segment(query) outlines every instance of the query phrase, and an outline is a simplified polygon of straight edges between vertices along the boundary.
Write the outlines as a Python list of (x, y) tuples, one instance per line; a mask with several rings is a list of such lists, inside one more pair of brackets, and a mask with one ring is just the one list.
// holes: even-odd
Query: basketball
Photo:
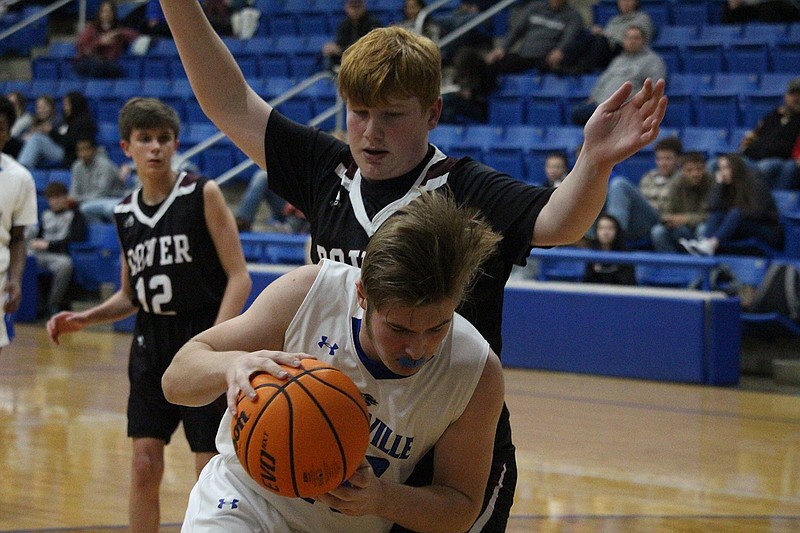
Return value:
[(265, 373), (256, 374), (250, 379), (258, 397), (254, 400), (240, 394), (237, 403), (237, 413), (232, 422), (232, 440), (238, 458), (245, 470), (260, 485), (271, 492), (288, 497), (313, 497), (323, 494), (340, 485), (352, 475), (364, 459), (369, 437), (369, 417), (366, 405), (360, 392), (351, 379), (339, 370), (313, 359), (303, 359), (299, 368), (282, 367), (291, 375), (283, 381)]

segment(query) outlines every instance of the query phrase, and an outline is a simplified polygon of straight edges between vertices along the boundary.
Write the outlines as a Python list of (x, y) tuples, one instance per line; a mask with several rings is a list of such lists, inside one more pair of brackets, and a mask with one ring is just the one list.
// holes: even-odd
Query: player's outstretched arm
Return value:
[(204, 112), (212, 122), (232, 140), (237, 146), (261, 167), (265, 169), (264, 136), (271, 107), (248, 86), (234, 58), (211, 26), (197, 0), (161, 0), (161, 5), (176, 44), (183, 65), (196, 97)]
[(168, 401), (181, 405), (200, 406), (210, 403), (222, 393), (227, 391), (228, 407), (233, 409), (239, 392), (253, 396), (255, 392), (249, 380), (253, 373), (263, 371), (280, 378), (286, 377), (279, 365), (299, 366), (299, 359), (308, 356), (283, 352), (284, 334), (319, 272), (319, 267), (314, 265), (300, 267), (282, 276), (265, 288), (249, 308), (242, 314), (219, 324), (199, 334), (186, 343), (177, 353), (162, 378), (162, 388)]
[(482, 375), (464, 412), (445, 432), (435, 445), (434, 474), (431, 486), (413, 487), (384, 480), (376, 477), (368, 463), (364, 462), (348, 481), (351, 487), (341, 486), (318, 498), (319, 501), (348, 515), (379, 515), (405, 528), (423, 533), (438, 532), (466, 531), (476, 520), (483, 502), (484, 492), (490, 471), (496, 428), (504, 397), (503, 375), (500, 361), (494, 353), (490, 353)]
[(667, 100), (664, 94), (664, 80), (653, 81), (648, 79), (641, 90), (631, 97), (632, 84), (628, 81), (604, 102), (600, 104), (584, 128), (584, 143), (575, 165), (563, 182), (554, 192), (537, 219), (531, 244), (536, 245), (556, 245), (573, 243), (582, 237), (597, 217), (605, 200), (610, 172), (613, 167), (656, 139), (666, 108)]
[(123, 253), (121, 255), (121, 284), (120, 289), (102, 303), (81, 312), (65, 311), (53, 315), (46, 324), (46, 330), (51, 341), (58, 345), (60, 335), (81, 330), (91, 324), (112, 322), (126, 318), (138, 310), (132, 302), (132, 295), (129, 280), (129, 270)]

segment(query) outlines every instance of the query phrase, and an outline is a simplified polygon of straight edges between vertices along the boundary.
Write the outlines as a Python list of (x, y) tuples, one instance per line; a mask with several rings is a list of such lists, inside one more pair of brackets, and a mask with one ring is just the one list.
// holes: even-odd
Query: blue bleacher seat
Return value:
[(746, 94), (742, 102), (742, 107), (743, 111), (742, 122), (743, 126), (754, 128), (762, 118), (783, 103), (783, 92), (757, 90)]
[(682, 51), (683, 45), (665, 44), (652, 44), (651, 49), (661, 57), (665, 64), (667, 71), (670, 75), (674, 73), (679, 73), (683, 71), (682, 56)]
[(710, 156), (726, 151), (728, 146), (728, 128), (695, 127), (685, 127), (681, 132), (681, 138), (683, 145), (685, 151), (701, 151)]
[(560, 147), (565, 150), (570, 154), (574, 153), (579, 144), (583, 143), (583, 128), (575, 126), (551, 126), (545, 129), (544, 141), (553, 147)]
[(105, 146), (114, 144), (119, 141), (118, 125), (116, 121), (102, 121), (98, 123), (98, 129), (97, 142), (100, 144)]
[(533, 125), (543, 126), (555, 124), (565, 124), (565, 119), (564, 109), (566, 101), (566, 97), (557, 95), (546, 95), (538, 92), (530, 95), (525, 101), (525, 123)]
[(772, 73), (765, 73), (760, 76), (759, 83), (759, 88), (765, 90), (770, 90), (782, 95), (785, 92), (789, 82), (797, 76), (797, 73), (781, 72), (780, 73), (774, 72)]
[(768, 43), (761, 41), (740, 41), (729, 44), (724, 51), (729, 72), (750, 73), (758, 74), (771, 70), (770, 55), (770, 49)]
[(667, 95), (676, 94), (686, 94), (691, 95), (701, 90), (712, 88), (713, 80), (713, 74), (683, 73), (676, 73), (669, 76), (667, 82)]
[(270, 36), (294, 35), (299, 35), (298, 26), (298, 16), (292, 13), (273, 12), (269, 17), (262, 17), (260, 26), (263, 25)]
[(798, 23), (793, 23), (788, 25), (786, 29), (786, 40), (789, 42), (800, 42), (800, 22), (796, 22)]
[(669, 5), (660, 0), (652, 1), (646, 1), (641, 2), (641, 10), (645, 12), (649, 15), (656, 30), (671, 23), (671, 15)]
[(715, 91), (708, 91), (698, 94), (695, 101), (695, 110), (696, 124), (701, 127), (720, 127), (728, 129), (742, 125), (739, 98), (738, 92), (732, 91), (726, 91), (719, 90)]
[(520, 124), (524, 122), (525, 105), (525, 97), (517, 95), (494, 94), (489, 97), (488, 106), (488, 120), (490, 124), (499, 125), (516, 124)]
[(687, 126), (691, 126), (695, 124), (693, 108), (693, 95), (684, 93), (672, 94), (668, 91), (667, 93), (669, 102), (666, 111), (662, 125), (666, 127), (675, 128), (682, 128)]
[(90, 223), (88, 229), (88, 236), (86, 242), (70, 244), (70, 254), (73, 260), (75, 281), (82, 287), (88, 290), (98, 290), (101, 283), (117, 281), (119, 273), (119, 244), (115, 224), (108, 224)]
[(711, 89), (721, 91), (732, 91), (738, 94), (746, 94), (758, 88), (759, 84), (759, 75), (752, 73), (726, 73), (718, 72), (713, 75)]
[(287, 101), (282, 103), (278, 107), (279, 111), (294, 120), (303, 124), (307, 124), (314, 115), (313, 100), (307, 96), (299, 95), (293, 97)]
[(772, 190), (772, 195), (776, 203), (779, 213), (783, 215), (800, 210), (800, 191), (796, 190)]
[(800, 41), (792, 42), (777, 43), (770, 49), (771, 63), (774, 71), (779, 72), (786, 72), (797, 73), (800, 62)]
[(694, 40), (698, 34), (697, 23), (693, 22), (689, 24), (683, 24), (667, 25), (659, 28), (657, 36), (652, 44), (675, 45), (683, 45)]
[(135, 79), (140, 79), (142, 75), (142, 58), (138, 56), (124, 55), (117, 60), (124, 73), (126, 78)]
[(688, 44), (681, 50), (681, 63), (683, 67), (683, 71), (687, 73), (706, 73), (711, 74), (724, 71), (724, 61), (723, 46), (719, 43), (702, 40), (697, 40)]
[(48, 183), (53, 182), (59, 182), (65, 184), (69, 188), (71, 181), (71, 173), (69, 169), (50, 169), (48, 177)]
[(742, 26), (738, 25), (727, 25), (701, 24), (700, 26), (698, 39), (719, 44), (727, 44), (742, 36)]
[(786, 25), (783, 24), (769, 23), (749, 22), (743, 26), (742, 34), (742, 38), (748, 40), (756, 40), (761, 42), (772, 43), (787, 39)]
[(496, 142), (497, 146), (509, 148), (518, 148), (527, 151), (536, 147), (542, 147), (545, 143), (545, 130), (541, 127), (529, 125), (509, 125), (504, 128), (502, 139)]
[(600, 26), (604, 26), (608, 21), (619, 13), (615, 3), (601, 2), (594, 3), (593, 8), (593, 15), (594, 23)]
[(504, 128), (501, 126), (477, 124), (465, 125), (461, 146), (475, 147), (484, 152), (501, 141), (504, 133)]
[(446, 153), (451, 147), (460, 143), (463, 137), (463, 133), (464, 127), (460, 125), (441, 123), (435, 129), (431, 130), (429, 137), (430, 142), (438, 147)]
[(48, 56), (40, 56), (33, 59), (31, 63), (32, 75), (35, 80), (51, 79), (59, 79), (61, 74), (61, 64), (64, 60), (60, 58)]
[[(678, 25), (685, 25), (689, 24), (702, 25), (708, 24), (709, 20), (709, 5), (705, 2), (689, 2), (685, 0), (678, 0), (671, 3), (671, 23)], [(665, 7), (670, 5), (670, 3), (664, 3)]]
[(642, 176), (647, 172), (654, 167), (654, 157), (652, 152), (646, 151), (639, 151), (631, 156), (627, 159), (617, 164), (614, 168), (613, 174), (621, 175), (627, 177), (633, 184), (638, 184)]
[(288, 57), (285, 53), (277, 51), (260, 54), (257, 59), (258, 71), (262, 76), (270, 78), (274, 76), (277, 77), (287, 78), (291, 75)]
[(526, 177), (524, 155), (523, 151), (518, 149), (510, 149), (495, 146), (490, 148), (483, 158), (485, 163), (491, 167), (516, 179), (522, 181), (527, 181)]

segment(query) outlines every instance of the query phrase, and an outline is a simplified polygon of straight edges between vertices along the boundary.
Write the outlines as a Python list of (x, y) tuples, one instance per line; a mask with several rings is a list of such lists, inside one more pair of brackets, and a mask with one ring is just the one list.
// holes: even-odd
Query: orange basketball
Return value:
[(251, 381), (258, 394), (254, 401), (241, 394), (237, 402), (237, 414), (233, 420), (231, 429), (234, 447), (241, 464), (251, 477), (267, 490), (286, 497), (313, 497), (325, 493), (338, 486), (353, 474), (364, 458), (369, 438), (369, 418), (367, 408), (360, 392), (351, 379), (339, 370), (313, 359), (303, 359), (300, 368), (283, 367), (291, 375), (287, 380), (280, 380), (267, 373), (254, 374)]

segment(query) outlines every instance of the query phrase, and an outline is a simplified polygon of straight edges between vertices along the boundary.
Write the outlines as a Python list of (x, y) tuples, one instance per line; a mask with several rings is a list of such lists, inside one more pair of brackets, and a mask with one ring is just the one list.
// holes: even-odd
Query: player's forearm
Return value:
[(422, 487), (414, 487), (391, 482), (384, 482), (381, 506), (379, 515), (405, 528), (422, 533), (431, 533), (461, 531), (467, 531), (476, 519), (480, 509), (481, 502), (473, 502), (464, 494), (452, 488), (439, 485), (433, 485)]
[(161, 0), (162, 8), (178, 50), (180, 58), (195, 95), (205, 114), (216, 124), (223, 114), (246, 116), (246, 109), (236, 109), (237, 106), (244, 106), (247, 86), (240, 69), (229, 51), (211, 26), (202, 10), (201, 3), (196, 0)]
[(252, 288), (252, 281), (246, 269), (229, 276), (228, 280), (215, 323), (218, 324), (224, 321), (239, 315), (242, 311)]
[(112, 322), (126, 318), (137, 311), (136, 307), (129, 298), (123, 291), (119, 290), (104, 302), (81, 313), (81, 319), (88, 324), (106, 323)]
[(177, 353), (162, 377), (162, 386), (166, 399), (172, 403), (189, 406), (203, 406), (213, 401), (227, 389), (226, 373), (234, 354), (230, 352), (214, 352), (208, 344), (192, 339), (187, 342)]
[(9, 243), (10, 262), (8, 270), (8, 280), (15, 283), (19, 286), (21, 286), (24, 269), (26, 261), (26, 253), (25, 242), (23, 238), (15, 238)]
[(539, 245), (558, 245), (571, 244), (579, 240), (594, 222), (605, 201), (611, 167), (600, 166), (582, 152), (579, 156), (574, 167), (561, 184), (553, 193), (549, 201), (543, 208), (536, 222), (533, 243)]

